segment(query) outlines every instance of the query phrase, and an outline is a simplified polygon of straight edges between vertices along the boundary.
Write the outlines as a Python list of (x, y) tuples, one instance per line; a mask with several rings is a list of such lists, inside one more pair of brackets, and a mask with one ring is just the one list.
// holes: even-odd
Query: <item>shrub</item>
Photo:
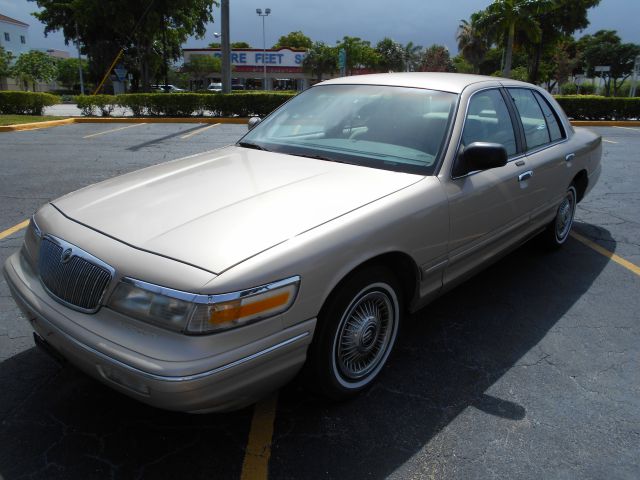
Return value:
[(640, 98), (603, 97), (599, 96), (577, 95), (573, 96), (557, 96), (556, 99), (570, 118), (577, 120), (611, 120), (640, 119)]
[(44, 107), (54, 105), (60, 102), (59, 97), (46, 93), (23, 92), (17, 91), (0, 91), (0, 114), (15, 114), (42, 115)]
[(116, 97), (109, 95), (95, 95), (91, 96), (81, 95), (76, 97), (77, 106), (81, 109), (82, 115), (89, 116), (96, 116), (98, 110), (103, 117), (109, 117), (117, 105)]
[[(244, 117), (254, 115), (265, 116), (286, 101), (294, 96), (296, 92), (235, 92), (227, 95), (215, 93), (179, 93), (123, 94), (116, 97), (102, 96), (109, 97), (108, 101), (131, 110), (134, 116), (158, 116), (181, 117), (207, 114), (214, 116), (237, 116)], [(94, 108), (88, 108), (82, 112), (85, 116), (94, 114)]]
[(560, 91), (561, 95), (576, 95), (577, 93), (577, 86), (573, 83), (568, 82), (560, 86)]

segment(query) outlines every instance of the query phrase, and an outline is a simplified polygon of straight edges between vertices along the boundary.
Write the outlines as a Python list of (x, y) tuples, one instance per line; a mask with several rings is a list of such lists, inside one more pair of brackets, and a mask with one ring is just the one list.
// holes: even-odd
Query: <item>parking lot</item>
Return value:
[[(593, 127), (604, 139), (603, 174), (598, 185), (579, 206), (574, 230), (576, 234), (560, 252), (547, 253), (531, 242), (425, 308), (406, 323), (394, 355), (375, 386), (355, 400), (338, 405), (308, 393), (295, 381), (258, 406), (227, 414), (191, 415), (159, 411), (123, 396), (67, 366), (61, 368), (33, 346), (30, 328), (11, 299), (3, 277), (0, 283), (0, 478), (119, 478), (267, 478), (297, 478), (625, 478), (640, 479), (640, 229), (640, 128)], [(246, 130), (244, 125), (154, 124), (78, 124), (58, 128), (0, 134), (0, 232), (10, 232), (0, 240), (0, 262), (20, 248), (24, 230), (8, 230), (28, 218), (38, 206), (61, 195), (115, 175), (234, 143)]]

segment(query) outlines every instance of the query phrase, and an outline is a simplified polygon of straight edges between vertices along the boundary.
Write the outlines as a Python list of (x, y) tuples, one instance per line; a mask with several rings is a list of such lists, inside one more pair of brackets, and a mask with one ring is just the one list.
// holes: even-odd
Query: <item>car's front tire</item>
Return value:
[(577, 194), (575, 186), (572, 184), (568, 189), (556, 212), (556, 215), (551, 223), (547, 227), (542, 236), (544, 243), (548, 248), (555, 249), (559, 248), (565, 243), (569, 236), (573, 224), (577, 202)]
[(311, 388), (335, 400), (344, 400), (369, 387), (374, 381), (386, 363), (396, 341), (402, 313), (402, 297), (398, 281), (390, 271), (381, 267), (368, 267), (356, 272), (346, 279), (328, 299), (319, 316), (313, 343), (310, 348), (307, 367), (308, 379)]

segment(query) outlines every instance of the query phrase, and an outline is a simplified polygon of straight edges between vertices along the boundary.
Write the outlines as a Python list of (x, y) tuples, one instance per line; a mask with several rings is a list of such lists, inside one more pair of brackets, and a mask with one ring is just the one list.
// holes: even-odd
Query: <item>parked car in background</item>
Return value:
[(173, 85), (151, 85), (152, 90), (157, 92), (164, 93), (175, 93), (184, 92), (187, 90), (179, 88)]
[(541, 88), (508, 79), (441, 73), (397, 73), (332, 79), (308, 89), (262, 120), (251, 120), (251, 129), (237, 144), (114, 178), (59, 198), (39, 209), (31, 219), (21, 251), (7, 259), (3, 271), (15, 299), (34, 328), (36, 341), (118, 391), (160, 408), (193, 412), (227, 410), (246, 405), (287, 382), (303, 368), (312, 387), (335, 399), (349, 398), (373, 384), (387, 362), (405, 314), (416, 310), (536, 234), (552, 248), (560, 247), (568, 240), (577, 203), (592, 189), (600, 174), (601, 138), (587, 129), (573, 128), (554, 99)]
[(215, 83), (210, 83), (208, 87), (207, 88), (208, 91), (215, 92), (222, 92), (222, 83), (220, 82), (213, 82)]

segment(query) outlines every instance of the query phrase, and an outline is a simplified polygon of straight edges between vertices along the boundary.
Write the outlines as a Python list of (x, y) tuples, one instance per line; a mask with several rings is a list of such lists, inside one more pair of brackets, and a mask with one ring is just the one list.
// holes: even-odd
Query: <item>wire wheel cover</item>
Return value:
[(368, 292), (352, 304), (344, 316), (338, 333), (336, 355), (337, 364), (342, 375), (351, 380), (356, 380), (366, 376), (374, 370), (385, 356), (386, 351), (388, 350), (396, 320), (396, 314), (393, 302), (385, 292), (376, 290)]

